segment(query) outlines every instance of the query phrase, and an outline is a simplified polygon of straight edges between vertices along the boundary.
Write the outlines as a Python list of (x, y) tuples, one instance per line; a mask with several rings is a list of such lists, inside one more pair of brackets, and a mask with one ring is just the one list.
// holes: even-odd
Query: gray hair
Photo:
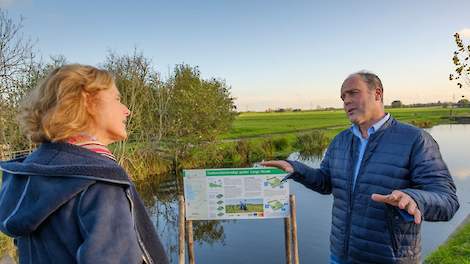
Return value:
[(382, 97), (381, 99), (383, 103), (383, 87), (382, 83), (380, 79), (377, 75), (373, 73), (368, 71), (363, 70), (358, 72), (357, 72), (350, 75), (350, 77), (356, 75), (361, 77), (362, 79), (366, 84), (369, 90), (372, 91), (378, 88), (382, 93)]

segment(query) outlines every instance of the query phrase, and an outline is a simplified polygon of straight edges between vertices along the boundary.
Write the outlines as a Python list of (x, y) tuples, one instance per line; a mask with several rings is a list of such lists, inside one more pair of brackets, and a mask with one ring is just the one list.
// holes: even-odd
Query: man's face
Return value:
[(343, 106), (346, 113), (349, 119), (353, 124), (360, 125), (368, 122), (373, 121), (374, 115), (381, 108), (379, 108), (381, 100), (380, 95), (377, 90), (369, 90), (366, 83), (362, 79), (359, 75), (353, 75), (344, 81), (341, 90), (341, 98), (343, 101)]

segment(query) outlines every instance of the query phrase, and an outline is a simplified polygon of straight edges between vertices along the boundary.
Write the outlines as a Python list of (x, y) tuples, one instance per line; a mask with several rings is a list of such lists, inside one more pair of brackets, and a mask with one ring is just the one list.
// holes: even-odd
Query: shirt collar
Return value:
[[(390, 114), (388, 112), (382, 119), (372, 125), (368, 130), (368, 134), (369, 136), (379, 130), (382, 125), (390, 118)], [(354, 124), (353, 126), (352, 124), (351, 130), (355, 136), (360, 137), (358, 138), (363, 139), (362, 135), (358, 126)]]

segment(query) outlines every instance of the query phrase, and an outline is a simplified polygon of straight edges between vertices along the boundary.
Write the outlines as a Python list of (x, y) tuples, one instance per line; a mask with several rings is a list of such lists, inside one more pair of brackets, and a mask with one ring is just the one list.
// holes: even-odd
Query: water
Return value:
[[(284, 226), (282, 218), (270, 220), (251, 220), (195, 222), (195, 254), (197, 263), (242, 263), (246, 264), (255, 263), (285, 263), (284, 234)], [(470, 159), (468, 151), (470, 147), (470, 125), (440, 125), (428, 130), (439, 144), (443, 156), (454, 178), (461, 206), (458, 212), (450, 222), (442, 222), (436, 223), (424, 222), (422, 229), (422, 243), (424, 257), (435, 249), (439, 244), (443, 243), (458, 225), (470, 212)], [(301, 185), (291, 181), (289, 190), (296, 196), (299, 251), (301, 263), (328, 263), (329, 253), (329, 239), (331, 216), (332, 197), (327, 195), (321, 195), (305, 188)], [(165, 246), (171, 254), (172, 263), (177, 263), (177, 208), (174, 195), (166, 196), (158, 193), (157, 189), (152, 189), (153, 195), (144, 195), (152, 198), (146, 199)], [(160, 197), (171, 197), (164, 202), (159, 201)], [(311, 162), (311, 166), (318, 167), (317, 162)]]

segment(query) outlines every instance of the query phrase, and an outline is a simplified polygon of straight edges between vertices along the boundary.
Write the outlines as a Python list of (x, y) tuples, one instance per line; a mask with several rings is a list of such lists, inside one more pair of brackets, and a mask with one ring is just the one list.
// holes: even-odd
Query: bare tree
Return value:
[(0, 119), (1, 123), (0, 130), (0, 145), (2, 154), (9, 153), (12, 151), (27, 148), (29, 142), (22, 137), (19, 131), (18, 125), (15, 118), (17, 113), (19, 103), (26, 91), (36, 84), (37, 76), (35, 71), (38, 67), (34, 61), (33, 42), (29, 39), (25, 38), (22, 32), (23, 27), (22, 23), (23, 19), (21, 17), (18, 22), (9, 17), (6, 11), (0, 9), (0, 105), (1, 109), (0, 114)]
[(3, 99), (13, 92), (17, 87), (23, 85), (24, 78), (28, 75), (30, 69), (34, 58), (33, 48), (33, 44), (31, 40), (24, 37), (22, 33), (23, 25), (23, 18), (20, 18), (18, 22), (9, 17), (7, 12), (1, 9), (0, 10), (0, 92)]

